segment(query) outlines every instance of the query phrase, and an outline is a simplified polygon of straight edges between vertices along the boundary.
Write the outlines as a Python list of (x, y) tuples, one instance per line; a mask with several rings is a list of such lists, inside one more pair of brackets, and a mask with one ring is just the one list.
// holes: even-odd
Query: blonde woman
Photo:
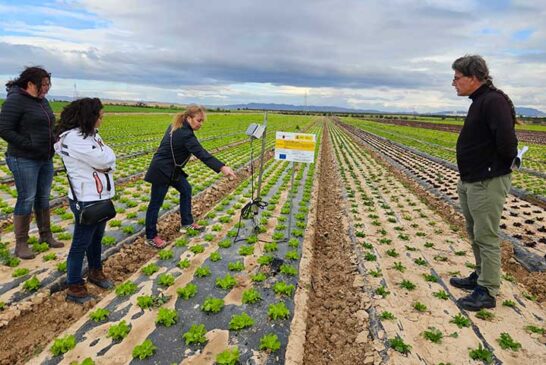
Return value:
[(181, 232), (186, 232), (188, 228), (199, 230), (204, 229), (193, 221), (191, 203), (191, 186), (187, 180), (188, 175), (182, 170), (192, 155), (196, 157), (217, 173), (221, 172), (228, 177), (235, 177), (233, 170), (217, 159), (202, 147), (194, 133), (200, 129), (206, 118), (206, 111), (204, 107), (196, 105), (189, 105), (184, 113), (178, 114), (167, 129), (158, 149), (154, 155), (144, 179), (152, 184), (150, 200), (146, 214), (146, 242), (154, 248), (165, 248), (166, 242), (158, 235), (157, 228), (158, 213), (170, 185), (180, 192), (180, 200)]

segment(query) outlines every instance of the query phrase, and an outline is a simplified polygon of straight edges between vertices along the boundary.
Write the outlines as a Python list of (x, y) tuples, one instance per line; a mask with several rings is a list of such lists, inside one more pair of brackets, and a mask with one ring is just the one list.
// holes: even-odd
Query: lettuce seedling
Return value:
[(274, 320), (281, 319), (285, 319), (289, 317), (290, 315), (289, 309), (286, 306), (284, 302), (280, 302), (275, 304), (270, 304), (268, 307), (268, 315), (270, 319)]
[(238, 272), (244, 270), (244, 263), (240, 261), (234, 261), (236, 262), (232, 262), (228, 263), (228, 269), (231, 271), (236, 271)]
[(217, 278), (216, 281), (216, 286), (226, 290), (232, 289), (237, 283), (237, 282), (234, 278), (234, 277), (229, 274), (227, 274), (222, 278)]
[(175, 279), (173, 275), (168, 273), (163, 273), (159, 275), (158, 280), (158, 285), (168, 287), (174, 284)]
[(159, 270), (159, 266), (154, 263), (151, 263), (147, 265), (143, 267), (142, 267), (141, 271), (147, 276), (151, 276), (152, 275)]
[(277, 335), (272, 333), (264, 336), (260, 339), (260, 344), (259, 348), (260, 350), (264, 350), (271, 351), (271, 352), (279, 350), (281, 346), (281, 344), (279, 340)]
[(254, 246), (241, 246), (238, 251), (239, 255), (244, 256), (252, 255), (254, 252)]
[(481, 343), (480, 343), (478, 348), (476, 349), (470, 350), (469, 355), (472, 360), (480, 360), (488, 364), (492, 363), (493, 361), (493, 356), (492, 352), (483, 347)]
[(273, 256), (267, 255), (261, 255), (257, 260), (258, 264), (262, 265), (260, 266), (269, 265), (273, 260)]
[(65, 260), (64, 262), (58, 263), (56, 267), (59, 272), (63, 272), (63, 273), (67, 272), (67, 263)]
[(37, 277), (35, 276), (32, 277), (32, 278), (25, 281), (23, 285), (23, 288), (27, 291), (32, 292), (36, 291), (40, 288), (41, 284)]
[(15, 278), (27, 275), (29, 273), (29, 269), (27, 268), (18, 268), (13, 271), (12, 276), (13, 277)]
[(117, 296), (126, 296), (134, 294), (137, 291), (138, 287), (136, 284), (130, 281), (129, 281), (124, 282), (124, 283), (117, 285), (115, 291)]
[(115, 325), (111, 325), (108, 331), (107, 337), (111, 337), (114, 341), (120, 341), (126, 337), (130, 331), (131, 329), (123, 319), (122, 321)]
[(434, 343), (441, 343), (443, 337), (443, 333), (439, 330), (433, 327), (429, 327), (428, 330), (424, 331), (423, 333), (423, 337), (428, 340)]
[(217, 252), (213, 252), (212, 254), (211, 252), (210, 259), (212, 262), (216, 262), (222, 260), (222, 256)]
[(220, 312), (223, 308), (224, 307), (224, 303), (223, 299), (211, 297), (207, 297), (201, 306), (201, 310), (207, 313), (216, 313)]
[(295, 276), (298, 274), (298, 270), (294, 267), (290, 265), (286, 264), (282, 264), (280, 268), (280, 272), (285, 275), (290, 276)]
[(150, 339), (146, 339), (142, 344), (135, 346), (132, 352), (133, 359), (134, 358), (142, 360), (147, 358), (153, 355), (157, 349), (157, 348)]
[(285, 282), (279, 281), (280, 282), (276, 282), (273, 286), (273, 290), (276, 294), (281, 295), (291, 296), (295, 289), (294, 285), (290, 284), (286, 284)]
[(424, 312), (427, 311), (427, 306), (425, 304), (418, 302), (417, 302), (413, 304), (413, 308), (420, 312)]
[(231, 247), (231, 243), (232, 244), (230, 239), (225, 239), (221, 241), (218, 244), (219, 247), (223, 248), (227, 248)]
[(187, 300), (196, 295), (198, 290), (198, 286), (192, 283), (188, 283), (185, 287), (179, 288), (177, 289), (177, 293), (179, 297), (181, 297), (186, 300)]
[(207, 340), (205, 336), (207, 332), (205, 328), (204, 324), (196, 325), (195, 324), (191, 326), (190, 330), (183, 334), (183, 338), (185, 339), (186, 346), (194, 343), (202, 344), (206, 342), (207, 342)]
[(51, 348), (51, 353), (52, 351), (53, 356), (59, 356), (67, 352), (72, 349), (76, 346), (76, 340), (74, 335), (67, 335), (67, 336), (55, 339), (54, 343)]
[(141, 296), (137, 297), (137, 305), (142, 309), (148, 309), (153, 307), (154, 303), (153, 296), (149, 295), (143, 295), (145, 296)]
[(263, 299), (262, 298), (260, 294), (256, 289), (251, 288), (244, 291), (243, 292), (242, 299), (242, 303), (245, 304), (253, 304), (258, 302)]
[(285, 255), (285, 259), (290, 260), (297, 260), (299, 259), (299, 255), (297, 251), (295, 250), (289, 250), (291, 251), (287, 251)]
[(389, 346), (394, 349), (394, 350), (403, 354), (406, 354), (410, 352), (411, 348), (410, 344), (406, 344), (400, 336), (395, 336), (397, 337), (388, 340)]
[(104, 308), (97, 308), (96, 310), (90, 313), (90, 319), (94, 321), (95, 322), (99, 322), (103, 321), (107, 319), (109, 314), (110, 314), (110, 311)]
[(174, 309), (163, 308), (159, 308), (158, 314), (155, 323), (158, 324), (165, 325), (163, 326), (169, 327), (175, 324), (178, 320), (178, 315), (176, 310)]
[(233, 347), (230, 351), (230, 349), (228, 349), (220, 353), (216, 356), (216, 364), (221, 365), (235, 365), (239, 363), (239, 351), (237, 346)]
[(158, 257), (159, 255), (160, 260), (167, 260), (173, 258), (174, 254), (173, 254), (172, 250), (168, 249), (163, 249), (158, 252)]
[(180, 260), (177, 265), (179, 268), (184, 269), (189, 267), (191, 263), (190, 264), (190, 260), (186, 258), (187, 259)]
[(469, 319), (465, 316), (461, 314), (456, 314), (450, 321), (450, 323), (454, 323), (456, 325), (460, 328), (466, 327), (470, 327), (471, 323)]
[(507, 350), (505, 349), (509, 349), (515, 352), (520, 350), (522, 346), (519, 342), (514, 341), (512, 337), (507, 333), (503, 332), (497, 340), (502, 349)]
[(205, 266), (203, 266), (198, 268), (197, 268), (194, 275), (197, 277), (206, 277), (211, 275), (211, 271), (209, 267)]
[(251, 327), (254, 323), (254, 321), (247, 313), (243, 312), (242, 314), (238, 315), (233, 315), (229, 323), (229, 329), (237, 331), (246, 328)]

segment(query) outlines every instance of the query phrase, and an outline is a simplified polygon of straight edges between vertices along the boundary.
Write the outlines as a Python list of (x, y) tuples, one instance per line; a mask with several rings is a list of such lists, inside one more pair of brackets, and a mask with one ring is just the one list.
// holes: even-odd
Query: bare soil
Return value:
[(371, 358), (373, 363), (374, 348), (367, 343), (360, 344), (362, 338), (368, 339), (367, 320), (358, 314), (364, 310), (363, 292), (359, 287), (352, 286), (359, 275), (352, 245), (347, 236), (346, 227), (346, 220), (340, 204), (342, 198), (335, 160), (332, 152), (327, 129), (325, 129), (322, 141), (321, 161), (317, 213), (316, 229), (311, 267), (311, 289), (309, 298), (307, 332), (304, 357), (304, 364), (363, 364), (365, 358)]

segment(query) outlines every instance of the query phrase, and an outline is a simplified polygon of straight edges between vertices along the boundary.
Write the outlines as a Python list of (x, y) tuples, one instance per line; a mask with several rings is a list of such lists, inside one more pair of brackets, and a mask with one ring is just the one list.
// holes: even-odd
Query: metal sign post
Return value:
[(289, 190), (290, 208), (288, 223), (288, 240), (290, 239), (292, 224), (293, 199), (291, 196), (294, 185), (295, 167), (295, 162), (314, 163), (314, 157), (316, 141), (316, 135), (312, 134), (281, 132), (276, 132), (275, 155), (275, 159), (287, 161), (291, 161), (291, 181)]

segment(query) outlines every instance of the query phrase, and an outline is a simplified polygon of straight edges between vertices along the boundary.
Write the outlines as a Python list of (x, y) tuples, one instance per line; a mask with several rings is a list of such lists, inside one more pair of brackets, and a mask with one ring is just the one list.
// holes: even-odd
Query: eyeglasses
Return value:
[(453, 78), (453, 82), (456, 82), (460, 79), (464, 77), (468, 77), (469, 76), (464, 76), (465, 75), (461, 76), (456, 76)]

